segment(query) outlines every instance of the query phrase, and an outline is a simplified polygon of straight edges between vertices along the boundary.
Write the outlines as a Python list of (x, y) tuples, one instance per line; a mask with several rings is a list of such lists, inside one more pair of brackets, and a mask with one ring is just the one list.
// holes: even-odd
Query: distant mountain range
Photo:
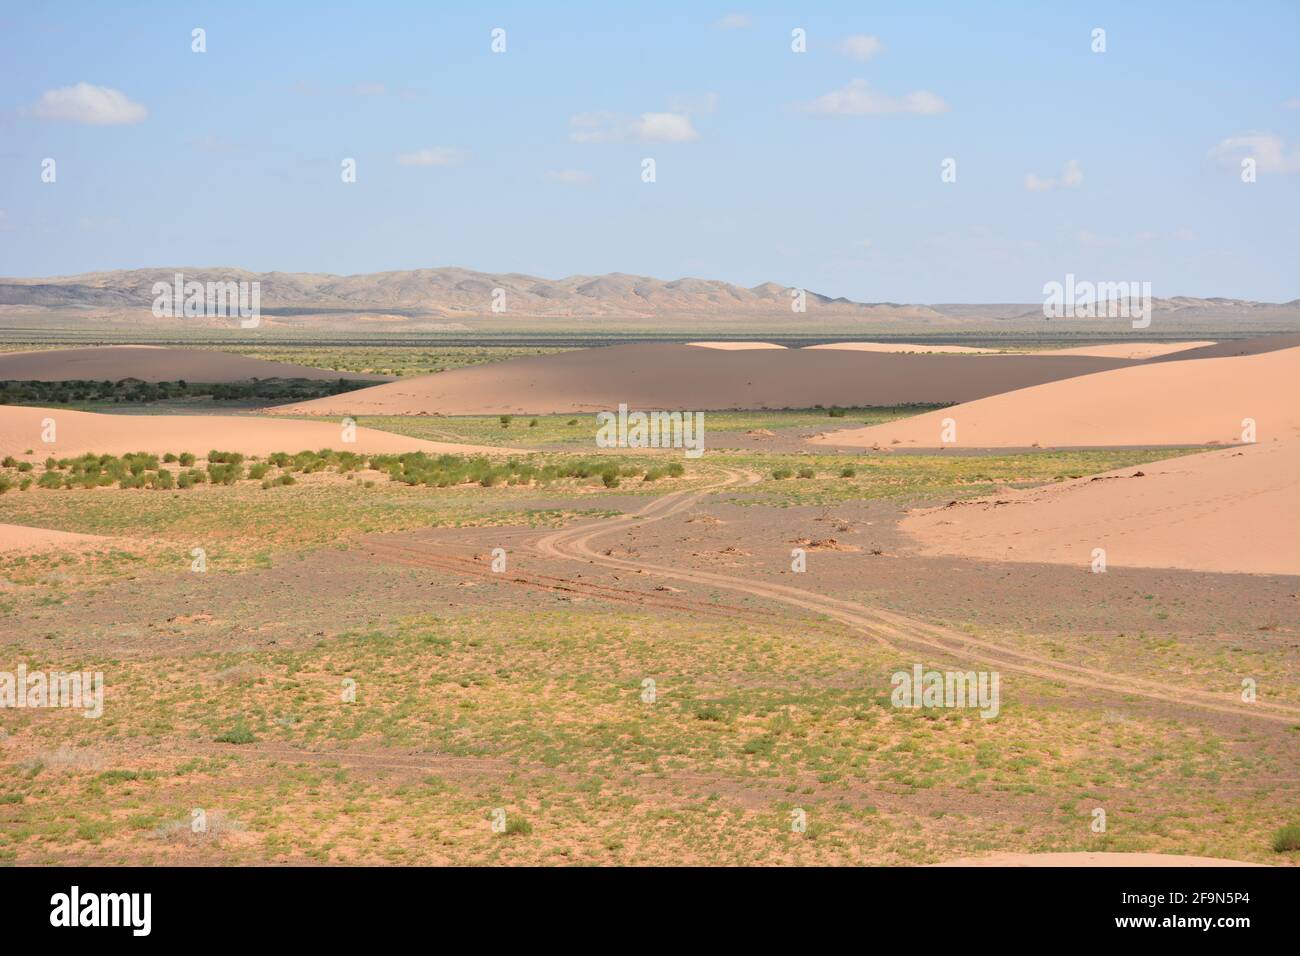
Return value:
[[(233, 268), (158, 268), (104, 272), (43, 279), (0, 279), (0, 317), (52, 313), (65, 317), (150, 323), (155, 283), (172, 284), (178, 272), (189, 282), (260, 282), (261, 309), (270, 326), (302, 328), (306, 326), (335, 327), (344, 316), (386, 329), (418, 329), (494, 320), (550, 319), (702, 323), (785, 322), (794, 329), (805, 323), (940, 330), (973, 324), (1044, 322), (1040, 304), (935, 305), (856, 302), (805, 291), (806, 312), (792, 311), (791, 288), (771, 282), (748, 288), (721, 281), (690, 278), (667, 280), (617, 273), (552, 280), (514, 273), (490, 274), (452, 267), (343, 276), (309, 273), (255, 273)], [(1177, 297), (1153, 300), (1153, 316), (1180, 322), (1241, 322), (1291, 328), (1300, 325), (1300, 300), (1277, 304), (1235, 299)]]

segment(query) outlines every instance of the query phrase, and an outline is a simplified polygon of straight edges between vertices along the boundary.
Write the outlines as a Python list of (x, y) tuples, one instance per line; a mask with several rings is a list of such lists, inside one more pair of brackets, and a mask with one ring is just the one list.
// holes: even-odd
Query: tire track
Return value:
[(1190, 688), (1171, 689), (1154, 681), (1057, 661), (893, 612), (827, 596), (794, 587), (692, 569), (670, 567), (608, 556), (592, 548), (592, 540), (666, 518), (696, 505), (702, 498), (727, 487), (746, 487), (760, 480), (755, 473), (724, 469), (725, 478), (711, 486), (664, 495), (634, 514), (595, 525), (585, 524), (547, 534), (534, 543), (535, 550), (549, 558), (593, 563), (628, 571), (641, 571), (668, 578), (740, 592), (825, 615), (855, 628), (888, 649), (901, 653), (940, 652), (960, 660), (975, 659), (1001, 669), (1083, 689), (1129, 696), (1232, 715), (1284, 723), (1300, 723), (1300, 709), (1286, 704), (1258, 701), (1249, 707), (1235, 706), (1227, 696)]

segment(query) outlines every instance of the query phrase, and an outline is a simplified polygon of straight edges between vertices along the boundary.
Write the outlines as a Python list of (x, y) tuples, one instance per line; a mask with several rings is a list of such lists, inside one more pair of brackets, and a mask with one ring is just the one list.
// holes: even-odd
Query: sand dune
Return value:
[(1206, 344), (1197, 348), (1154, 357), (1151, 362), (1178, 361), (1188, 359), (1214, 358), (1253, 355), (1286, 349), (1300, 347), (1300, 333), (1287, 333), (1240, 339), (1235, 339)]
[[(888, 424), (834, 432), (809, 441), (841, 447), (942, 447), (943, 421), (950, 418), (957, 424), (954, 446), (970, 448), (1192, 445), (1241, 442), (1244, 418), (1254, 419), (1258, 441), (1300, 436), (1300, 347), (1239, 357), (1147, 363), (1016, 390)], [(981, 363), (995, 360), (991, 357), (969, 361)], [(1069, 361), (1064, 357), (1043, 361)]]
[(1175, 343), (1157, 343), (1149, 342), (1098, 344), (1056, 349), (1028, 351), (1010, 351), (1000, 348), (972, 347), (953, 345), (932, 345), (905, 343), (858, 342), (831, 343), (806, 347), (810, 349), (823, 349), (896, 353), (969, 354), (1010, 354), (1030, 356), (1083, 356), (1142, 360), (1215, 345), (1211, 340)]
[(356, 380), (390, 381), (392, 377), (338, 371), (264, 360), (215, 350), (142, 346), (107, 346), (8, 353), (0, 353), (0, 380), (47, 381), (87, 380), (110, 381), (132, 378), (150, 382), (182, 380), (199, 383), (221, 383), (273, 378), (296, 378), (318, 380), (335, 380), (342, 378)]
[(1096, 851), (1034, 853), (1000, 852), (981, 857), (954, 860), (934, 865), (941, 867), (1252, 867), (1265, 865), (1226, 859), (1144, 852), (1131, 853)]
[(0, 523), (0, 553), (19, 552), (34, 552), (52, 549), (85, 546), (107, 541), (105, 537), (17, 525)]
[(1191, 341), (1171, 343), (1145, 342), (1102, 344), (1096, 344), (1040, 351), (1033, 354), (1046, 355), (1066, 355), (1106, 357), (1142, 360), (1176, 354), (1190, 350), (1211, 347), (1218, 343), (1211, 341)]
[(783, 349), (787, 346), (765, 342), (757, 342), (699, 341), (686, 344), (695, 347), (708, 348), (726, 351), (772, 349)]
[(804, 347), (810, 350), (858, 351), (888, 353), (958, 354), (998, 354), (1000, 349), (951, 345), (932, 345), (905, 343), (871, 342), (840, 342), (814, 345)]
[[(340, 422), (280, 420), (257, 416), (108, 415), (37, 407), (0, 406), (0, 454), (31, 460), (43, 460), (46, 456), (69, 457), (89, 452), (104, 454), (190, 452), (201, 456), (213, 448), (260, 456), (279, 451), (291, 452), (329, 448), (366, 453), (394, 453), (413, 452), (475, 454), (525, 454), (519, 450), (426, 441), (367, 428), (357, 428), (355, 444), (343, 443)], [(48, 444), (41, 440), (45, 419), (53, 419), (57, 441)]]
[(461, 369), (380, 385), (336, 396), (275, 408), (276, 412), (319, 415), (364, 414), (419, 415), (533, 414), (588, 412), (613, 408), (622, 402), (639, 409), (694, 410), (794, 408), (962, 402), (1016, 388), (1128, 365), (1124, 360), (1083, 357), (900, 355), (853, 351), (802, 349), (720, 350), (679, 345), (654, 344), (585, 349)]
[(900, 526), (927, 554), (948, 554), (990, 560), (1067, 564), (1090, 570), (1094, 548), (1105, 549), (1108, 568), (1149, 567), (1208, 571), (1300, 575), (1300, 438), (1185, 456), (1028, 490), (1017, 491), (908, 514)]

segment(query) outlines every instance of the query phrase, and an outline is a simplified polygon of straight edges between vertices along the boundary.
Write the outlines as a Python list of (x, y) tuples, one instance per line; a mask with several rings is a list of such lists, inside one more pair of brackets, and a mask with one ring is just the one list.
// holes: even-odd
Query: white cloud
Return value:
[(717, 29), (726, 30), (736, 30), (745, 29), (751, 27), (753, 23), (752, 19), (748, 14), (740, 13), (729, 13), (720, 19), (714, 24)]
[(403, 166), (440, 167), (458, 165), (466, 159), (467, 155), (464, 151), (453, 147), (440, 146), (421, 149), (413, 152), (399, 153), (396, 161)]
[(388, 91), (386, 85), (380, 82), (361, 82), (352, 87), (353, 94), (359, 96), (382, 96), (386, 95)]
[(133, 102), (122, 91), (82, 82), (73, 86), (45, 91), (33, 109), (34, 114), (42, 119), (71, 121), (93, 125), (128, 125), (141, 122), (147, 117), (148, 111), (143, 105)]
[(1243, 158), (1254, 158), (1259, 172), (1288, 173), (1300, 171), (1300, 149), (1292, 149), (1288, 152), (1282, 138), (1272, 133), (1251, 132), (1226, 138), (1210, 150), (1209, 157), (1225, 165), (1239, 166)]
[(688, 116), (682, 114), (666, 112), (644, 113), (635, 125), (636, 135), (641, 141), (653, 143), (660, 142), (667, 143), (686, 142), (698, 139), (698, 134), (693, 127)]
[(608, 112), (578, 114), (572, 117), (570, 138), (572, 142), (586, 144), (601, 144), (631, 141), (645, 143), (680, 143), (692, 141), (699, 137), (688, 115), (672, 112), (646, 112), (635, 118)]
[(884, 50), (883, 42), (874, 36), (862, 34), (848, 36), (841, 41), (838, 48), (841, 54), (860, 61), (867, 61)]
[(1185, 228), (1180, 228), (1174, 232), (1174, 238), (1179, 241), (1189, 242), (1194, 241), (1196, 237), (1194, 232), (1192, 230)]
[(709, 92), (704, 94), (675, 96), (669, 101), (669, 111), (673, 113), (690, 114), (706, 114), (715, 112), (718, 107), (719, 99), (719, 94), (715, 92)]
[(1282, 102), (1282, 108), (1286, 110), (1293, 110), (1300, 109), (1300, 97), (1292, 97)]
[(569, 169), (565, 170), (546, 171), (545, 178), (549, 181), (566, 185), (581, 186), (589, 185), (594, 182), (594, 177), (588, 171)]
[(826, 114), (851, 115), (868, 115), (898, 113), (933, 114), (946, 112), (951, 108), (940, 96), (926, 91), (914, 91), (898, 97), (872, 90), (863, 79), (854, 79), (845, 86), (825, 94), (799, 107), (802, 111)]
[(1083, 175), (1080, 163), (1076, 160), (1070, 160), (1065, 163), (1060, 177), (1041, 178), (1033, 174), (1027, 174), (1024, 179), (1024, 189), (1031, 192), (1042, 192), (1054, 190), (1058, 188), (1076, 188), (1083, 183)]

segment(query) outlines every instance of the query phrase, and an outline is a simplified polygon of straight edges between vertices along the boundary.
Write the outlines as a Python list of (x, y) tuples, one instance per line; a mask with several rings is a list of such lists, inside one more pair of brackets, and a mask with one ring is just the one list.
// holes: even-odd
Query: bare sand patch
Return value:
[(128, 378), (151, 382), (184, 380), (188, 382), (211, 383), (240, 382), (254, 379), (291, 378), (318, 380), (348, 380), (391, 381), (389, 376), (340, 371), (266, 360), (214, 350), (131, 345), (0, 353), (0, 380), (43, 381), (91, 380), (116, 382)]
[(1208, 867), (1252, 867), (1265, 865), (1226, 859), (1144, 852), (1106, 852), (1077, 851), (1073, 852), (1034, 853), (1001, 852), (974, 858), (966, 858), (934, 864), (939, 867)]
[(1300, 575), (1300, 438), (1175, 458), (1028, 490), (1013, 491), (908, 514), (899, 527), (928, 554), (955, 555), (985, 560), (1066, 564), (1090, 570), (1095, 547), (1104, 549), (1108, 570), (1126, 567), (1169, 568), (1217, 572)]
[(0, 553), (23, 552), (31, 552), (93, 545), (107, 541), (106, 537), (10, 524), (0, 524)]
[[(427, 441), (358, 426), (355, 443), (344, 443), (340, 422), (302, 421), (251, 416), (111, 415), (40, 407), (0, 406), (0, 454), (33, 460), (49, 457), (70, 457), (90, 452), (101, 454), (192, 452), (201, 456), (211, 449), (234, 451), (252, 455), (330, 448), (368, 454), (423, 452), (431, 454), (527, 454), (515, 449)], [(56, 442), (42, 441), (46, 418), (53, 420)]]
[(1011, 356), (915, 355), (811, 349), (757, 349), (725, 350), (673, 344), (649, 344), (583, 349), (459, 369), (389, 383), (274, 409), (287, 414), (463, 415), (580, 413), (614, 409), (621, 403), (643, 410), (705, 410), (810, 408), (818, 405), (846, 407), (962, 402), (1012, 389), (1132, 364), (1124, 360), (1073, 356)]
[(810, 443), (849, 447), (891, 446), (943, 447), (944, 419), (955, 422), (955, 448), (1201, 445), (1241, 443), (1245, 418), (1254, 420), (1259, 442), (1300, 436), (1300, 347), (1253, 355), (1141, 364), (1014, 390), (891, 423), (830, 433), (809, 439)]

